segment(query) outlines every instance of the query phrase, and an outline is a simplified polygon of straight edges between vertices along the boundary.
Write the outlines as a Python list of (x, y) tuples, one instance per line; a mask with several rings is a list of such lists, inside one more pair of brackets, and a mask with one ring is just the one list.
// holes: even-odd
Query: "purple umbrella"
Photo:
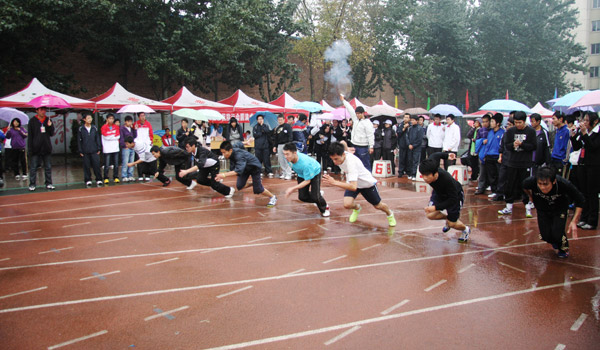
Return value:
[(46, 94), (35, 98), (28, 102), (28, 104), (36, 108), (44, 107), (59, 108), (59, 109), (66, 108), (70, 108), (71, 106), (67, 101), (60, 97), (49, 94)]
[(0, 108), (0, 119), (6, 121), (10, 123), (14, 118), (18, 118), (21, 122), (22, 126), (28, 124), (29, 118), (25, 113), (13, 108), (5, 107), (2, 108)]

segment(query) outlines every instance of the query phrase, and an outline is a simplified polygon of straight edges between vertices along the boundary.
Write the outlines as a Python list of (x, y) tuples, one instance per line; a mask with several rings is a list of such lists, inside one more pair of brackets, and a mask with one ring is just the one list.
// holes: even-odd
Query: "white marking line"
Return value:
[(258, 214), (264, 217), (267, 215), (261, 212), (258, 212)]
[(0, 299), (2, 299), (10, 297), (19, 295), (33, 292), (49, 288), (46, 286), (35, 289), (21, 292), (20, 292), (8, 295), (2, 296), (0, 296)]
[(266, 237), (262, 238), (249, 241), (246, 243), (252, 243), (261, 241), (271, 239), (271, 236)]
[(69, 341), (54, 345), (47, 348), (48, 350), (52, 350), (78, 342), (92, 338), (98, 336), (108, 333), (108, 331), (106, 330), (102, 330), (102, 331), (85, 336), (78, 338), (70, 340)]
[(344, 255), (322, 262), (323, 264), (327, 264), (331, 262), (339, 260), (347, 257), (347, 255)]
[(381, 312), (382, 315), (386, 315), (393, 311), (394, 310), (408, 303), (409, 301), (410, 300), (406, 299), (401, 302)]
[(161, 230), (153, 232), (149, 232), (148, 235), (152, 235), (162, 233), (168, 232), (173, 230), (169, 229), (166, 229), (168, 230)]
[(41, 229), (38, 229), (34, 230), (23, 231), (11, 233), (8, 235), (10, 235), (27, 234), (32, 232), (36, 232), (41, 231)]
[(73, 247), (65, 247), (67, 248), (53, 249), (49, 251), (40, 252), (37, 254), (44, 254), (53, 252), (66, 250), (73, 249)]
[(163, 263), (177, 260), (180, 258), (178, 257), (174, 258), (164, 260), (151, 263), (146, 264), (146, 266), (149, 266)]
[(458, 273), (460, 274), (466, 271), (475, 266), (474, 262), (473, 264), (472, 262), (471, 264), (459, 270)]
[(184, 306), (179, 308), (167, 311), (165, 311), (161, 313), (146, 317), (144, 320), (144, 321), (148, 321), (154, 319), (170, 314), (187, 309), (190, 307), (188, 306)]
[(514, 239), (504, 244), (506, 246), (508, 246), (517, 241), (517, 239)]
[(287, 232), (287, 234), (290, 234), (300, 232), (307, 230), (308, 230), (308, 228), (305, 228), (301, 229), (293, 231)]
[(62, 228), (64, 228), (76, 226), (89, 224), (92, 222), (83, 222), (85, 223), (80, 223), (65, 225), (62, 226)]
[(284, 276), (291, 275), (305, 271), (305, 269), (303, 268), (286, 274), (284, 274)]
[(498, 253), (498, 250), (495, 250), (490, 253), (484, 256), (484, 259), (487, 259), (492, 256)]
[[(546, 290), (557, 288), (563, 288), (563, 283), (539, 287), (536, 289), (527, 289), (471, 299), (419, 309), (383, 316), (330, 326), (311, 330), (255, 340), (241, 343), (226, 345), (208, 349), (211, 350), (216, 350), (235, 349), (265, 344), (281, 341), (300, 338), (347, 328), (356, 326), (360, 326), (370, 324), (416, 315), (468, 305), (515, 296)], [(579, 284), (600, 281), (600, 276), (573, 282), (575, 284)]]
[(118, 238), (109, 240), (101, 241), (97, 242), (97, 244), (101, 244), (111, 242), (123, 240), (129, 238), (127, 237), (121, 237), (123, 238)]
[(249, 218), (252, 216), (242, 216), (244, 217), (233, 218), (229, 220), (231, 221), (239, 220)]
[(352, 333), (360, 329), (362, 327), (360, 326), (354, 326), (346, 331), (331, 339), (324, 343), (324, 345), (328, 346), (334, 343)]
[(415, 248), (405, 243), (400, 241), (399, 238), (392, 241), (394, 242), (401, 245), (406, 247), (410, 249), (414, 249)]
[(319, 227), (323, 229), (323, 230), (327, 230), (328, 232), (329, 229), (325, 227), (323, 226), (325, 225), (319, 225), (321, 224), (317, 225)]
[(529, 230), (527, 231), (523, 234), (524, 236), (528, 235), (533, 232), (533, 230)]
[(199, 253), (204, 254), (209, 253), (218, 249), (207, 249), (202, 251)]
[(109, 273), (99, 274), (95, 275), (86, 277), (80, 279), (80, 281), (92, 279), (114, 274), (119, 273), (121, 272), (118, 269), (117, 271), (107, 272)]
[(129, 219), (135, 217), (132, 215), (130, 216), (126, 216), (114, 218), (108, 219), (108, 221), (122, 220)]
[(574, 323), (571, 327), (570, 330), (573, 331), (578, 331), (588, 316), (587, 314), (583, 313), (580, 316)]
[(5, 259), (0, 259), (0, 262), (10, 260), (10, 258), (3, 258)]
[(247, 286), (224, 294), (218, 295), (217, 298), (221, 298), (234, 294), (247, 290), (253, 288), (253, 286)]
[(428, 292), (438, 287), (447, 282), (447, 280), (443, 279), (436, 283), (424, 289), (425, 292)]
[(499, 264), (506, 267), (510, 268), (514, 270), (522, 273), (526, 273), (527, 272), (523, 270), (513, 266), (507, 264), (499, 261), (498, 264)]
[(380, 243), (367, 247), (363, 248), (362, 247), (361, 251), (365, 251), (370, 249), (383, 245)]
[(555, 348), (555, 350), (564, 350), (566, 347), (566, 345), (562, 344), (559, 343)]

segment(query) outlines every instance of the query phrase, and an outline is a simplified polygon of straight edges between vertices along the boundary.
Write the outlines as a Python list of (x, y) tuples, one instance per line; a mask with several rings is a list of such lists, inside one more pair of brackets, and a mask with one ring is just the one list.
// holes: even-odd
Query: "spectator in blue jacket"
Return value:
[(504, 134), (505, 130), (500, 127), (503, 120), (503, 114), (497, 113), (490, 119), (490, 129), (487, 134), (487, 141), (480, 149), (478, 153), (480, 159), (485, 169), (485, 178), (480, 181), (478, 189), (475, 193), (476, 195), (483, 194), (488, 186), (491, 186), (492, 192), (496, 194), (498, 182), (498, 175), (500, 164), (499, 165), (500, 144)]
[(551, 155), (551, 166), (555, 168), (558, 172), (562, 173), (562, 170), (565, 164), (567, 164), (567, 148), (570, 136), (566, 121), (566, 118), (564, 114), (558, 111), (554, 113), (552, 118), (552, 122), (556, 130), (556, 132), (554, 140), (554, 144)]

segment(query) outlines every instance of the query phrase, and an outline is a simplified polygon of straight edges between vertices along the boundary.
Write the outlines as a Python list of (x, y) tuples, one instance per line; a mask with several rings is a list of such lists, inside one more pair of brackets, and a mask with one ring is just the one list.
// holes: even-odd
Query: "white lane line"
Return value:
[[(483, 302), (532, 293), (540, 291), (558, 288), (563, 288), (563, 283), (543, 286), (536, 289), (527, 289), (471, 299), (419, 309), (388, 315), (341, 324), (299, 332), (249, 341), (241, 343), (232, 344), (211, 348), (206, 350), (218, 350), (235, 349), (260, 345), (300, 338), (333, 331), (344, 329), (351, 327), (377, 323), (395, 319), (453, 308)], [(575, 284), (595, 282), (600, 280), (600, 276), (573, 282)]]
[(367, 247), (363, 248), (362, 247), (361, 251), (365, 251), (370, 249), (383, 245), (380, 243)]
[(324, 230), (328, 230), (326, 231), (330, 230), (323, 225), (319, 224), (320, 225), (316, 225), (319, 227), (323, 229)]
[(85, 340), (98, 336), (108, 333), (108, 331), (107, 330), (103, 330), (89, 335), (74, 339), (58, 344), (49, 347), (46, 349), (51, 350), (56, 349), (64, 346), (71, 345), (71, 344)]
[(146, 264), (146, 266), (149, 266), (163, 263), (177, 260), (180, 258), (178, 257), (174, 258), (164, 260), (151, 263)]
[(169, 232), (170, 231), (174, 231), (170, 229), (165, 229), (167, 230), (161, 230), (153, 232), (149, 232), (148, 235), (153, 235), (161, 233)]
[(393, 311), (394, 310), (408, 303), (411, 300), (406, 299), (401, 302), (381, 312), (382, 315), (386, 315)]
[(573, 331), (578, 331), (588, 316), (587, 314), (583, 313), (580, 316), (574, 323), (571, 327), (570, 330)]
[(247, 290), (253, 288), (253, 286), (248, 286), (226, 293), (222, 294), (217, 296), (217, 298), (221, 298), (234, 294)]
[(499, 261), (498, 264), (499, 264), (506, 267), (522, 273), (526, 273), (527, 272), (523, 270), (513, 266), (507, 264)]
[(517, 241), (517, 239), (514, 239), (504, 244), (506, 246), (508, 246)]
[(306, 270), (303, 268), (298, 270), (285, 274), (284, 275), (284, 276), (291, 275), (302, 272), (303, 272)]
[(262, 238), (249, 241), (246, 243), (252, 243), (261, 241), (270, 239), (272, 238), (271, 236), (267, 236), (267, 237)]
[[(316, 239), (304, 239), (252, 244), (246, 244), (234, 246), (225, 246), (214, 248), (204, 248), (174, 251), (160, 252), (119, 256), (63, 261), (37, 264), (27, 265), (0, 267), (0, 271), (9, 270), (60, 265), (124, 259), (131, 259), (145, 257), (197, 253), (203, 254), (212, 252), (218, 250), (223, 250), (260, 247), (265, 246), (291, 244), (309, 242), (314, 242), (361, 237), (361, 238), (373, 236), (380, 233), (364, 234), (359, 234), (329, 237), (324, 237)], [(542, 245), (548, 244), (545, 242), (535, 242), (501, 248), (486, 248), (478, 250), (472, 250), (456, 253), (444, 254), (435, 256), (418, 258), (405, 260), (399, 260), (391, 261), (369, 265), (360, 265), (356, 268), (365, 268), (382, 265), (395, 264), (425, 260), (444, 258), (455, 256), (463, 256), (488, 252), (495, 254), (499, 251), (510, 250), (518, 248)], [(572, 238), (571, 241), (600, 238), (600, 235), (575, 238)], [(576, 266), (599, 270), (600, 268), (577, 264), (571, 264)], [(353, 268), (351, 267), (340, 268), (342, 269)]]
[(360, 329), (362, 327), (360, 326), (354, 326), (346, 331), (331, 339), (324, 343), (324, 345), (328, 346), (334, 343), (352, 333)]
[(97, 244), (109, 243), (110, 242), (118, 241), (127, 239), (129, 237), (121, 237), (123, 238), (118, 238), (109, 240), (101, 241), (97, 242)]
[(487, 259), (492, 256), (498, 253), (499, 251), (497, 250), (492, 251), (491, 253), (487, 254), (482, 258)]
[(300, 232), (307, 230), (308, 230), (308, 228), (305, 228), (301, 229), (293, 231), (287, 232), (287, 234), (290, 234)]
[(9, 235), (27, 234), (29, 233), (41, 231), (41, 229), (37, 229), (35, 230), (22, 231), (18, 232), (10, 233)]
[(66, 250), (72, 249), (75, 247), (65, 247), (67, 248), (54, 249), (47, 251), (37, 253), (39, 254), (43, 254), (55, 252)]
[(99, 274), (95, 275), (86, 277), (80, 279), (80, 281), (87, 280), (95, 278), (103, 277), (109, 275), (115, 274), (120, 272), (118, 269), (117, 271), (107, 272), (109, 273)]
[(0, 296), (0, 299), (2, 299), (10, 297), (19, 295), (33, 292), (46, 289), (49, 288), (46, 286), (35, 289), (21, 292), (20, 292), (8, 295)]
[(562, 344), (559, 343), (555, 348), (555, 350), (564, 350), (566, 347), (566, 345)]
[(528, 235), (533, 232), (533, 230), (529, 230), (527, 231), (523, 234), (524, 236)]
[(2, 258), (4, 259), (0, 259), (0, 262), (10, 260), (10, 258)]
[(129, 219), (135, 217), (132, 215), (130, 216), (126, 216), (114, 218), (108, 219), (108, 221), (122, 220)]
[(327, 264), (331, 262), (339, 260), (347, 257), (347, 255), (343, 255), (332, 259), (327, 260), (321, 263), (326, 264)]
[(188, 306), (184, 306), (179, 308), (167, 311), (165, 311), (161, 313), (146, 317), (144, 320), (144, 321), (148, 321), (154, 319), (170, 314), (187, 309), (190, 307)]
[(425, 292), (428, 292), (442, 285), (448, 281), (444, 279), (442, 279), (436, 283), (424, 289)]
[(406, 247), (410, 249), (414, 249), (415, 248), (411, 246), (403, 242), (402, 242), (399, 240), (401, 238), (395, 239), (392, 241), (398, 244)]
[(460, 274), (466, 271), (475, 266), (474, 262), (473, 264), (472, 262), (471, 264), (459, 270), (458, 273)]
[(62, 228), (64, 228), (76, 226), (89, 224), (92, 222), (83, 222), (85, 223), (80, 223), (65, 225), (62, 226)]
[(243, 217), (239, 217), (230, 219), (230, 221), (232, 221), (244, 219), (250, 218), (252, 216), (241, 216)]
[(258, 212), (258, 214), (264, 217), (267, 215), (261, 212)]

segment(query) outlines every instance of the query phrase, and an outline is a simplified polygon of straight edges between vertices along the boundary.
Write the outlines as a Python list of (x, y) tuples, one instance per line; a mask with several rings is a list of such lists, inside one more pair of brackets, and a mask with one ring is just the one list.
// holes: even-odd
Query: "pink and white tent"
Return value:
[(6, 96), (0, 99), (0, 107), (27, 108), (33, 108), (28, 102), (37, 97), (47, 94), (53, 95), (61, 98), (65, 100), (74, 108), (91, 109), (95, 106), (94, 102), (70, 96), (50, 89), (44, 86), (37, 78), (33, 78), (25, 88), (15, 93)]
[(354, 108), (357, 108), (358, 106), (362, 106), (368, 114), (372, 114), (369, 111), (370, 107), (364, 104), (355, 97), (351, 100), (349, 101), (350, 105)]
[(550, 117), (552, 116), (554, 112), (543, 107), (539, 101), (531, 110), (533, 113), (537, 113), (541, 115), (543, 117)]
[(132, 93), (123, 88), (118, 82), (106, 92), (89, 100), (96, 102), (96, 109), (119, 109), (126, 105), (135, 104), (141, 104), (146, 105), (155, 110), (172, 110), (172, 105), (146, 98)]
[(388, 104), (383, 100), (382, 100), (377, 103), (377, 104), (370, 107), (369, 108), (369, 114), (373, 115), (374, 116), (384, 115), (391, 116), (395, 116), (399, 115), (404, 112), (403, 111), (403, 110), (393, 107)]
[(239, 89), (231, 96), (218, 102), (224, 104), (232, 106), (234, 110), (230, 113), (223, 113), (227, 117), (235, 117), (240, 122), (248, 122), (251, 115), (259, 111), (267, 111), (275, 113), (284, 113), (284, 107), (277, 106), (251, 98)]
[(323, 107), (323, 111), (330, 112), (334, 111), (335, 109), (324, 100), (321, 100), (320, 103)]
[(215, 110), (222, 113), (231, 112), (233, 111), (233, 107), (229, 105), (223, 104), (199, 97), (193, 94), (184, 86), (174, 95), (162, 101), (164, 103), (170, 104), (173, 106), (173, 110), (176, 110), (184, 108), (199, 109), (210, 109)]
[(280, 97), (275, 100), (270, 102), (270, 104), (285, 108), (284, 109), (284, 112), (297, 112), (304, 113), (308, 115), (309, 113), (308, 111), (301, 109), (297, 109), (293, 107), (301, 102), (295, 99), (290, 95), (286, 92), (284, 92)]

